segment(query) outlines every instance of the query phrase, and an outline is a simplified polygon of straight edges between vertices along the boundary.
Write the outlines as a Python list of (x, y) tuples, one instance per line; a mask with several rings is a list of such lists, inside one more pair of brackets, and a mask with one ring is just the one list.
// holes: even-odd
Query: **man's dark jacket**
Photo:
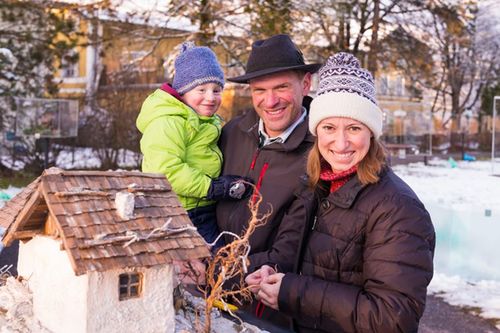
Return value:
[[(255, 111), (250, 111), (245, 114), (237, 117), (225, 125), (219, 142), (224, 158), (222, 174), (245, 176), (251, 178), (262, 196), (263, 200), (259, 208), (260, 216), (270, 212), (265, 225), (258, 227), (250, 238), (251, 251), (249, 256), (250, 262), (249, 272), (254, 271), (264, 264), (275, 266), (282, 272), (292, 271), (303, 236), (306, 220), (309, 213), (305, 204), (310, 205), (311, 200), (305, 200), (304, 196), (308, 194), (303, 185), (301, 179), (305, 172), (307, 154), (315, 140), (308, 130), (308, 117), (298, 126), (284, 143), (273, 143), (263, 147), (259, 146), (258, 126), (259, 118)], [(250, 218), (248, 203), (251, 198), (238, 201), (220, 201), (217, 205), (217, 221), (220, 231), (230, 231), (239, 235), (244, 232)], [(232, 237), (226, 237), (227, 242), (233, 241)]]

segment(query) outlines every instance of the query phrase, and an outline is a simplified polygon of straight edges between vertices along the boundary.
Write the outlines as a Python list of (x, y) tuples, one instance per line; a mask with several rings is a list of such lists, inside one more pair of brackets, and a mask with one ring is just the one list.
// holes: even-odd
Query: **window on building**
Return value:
[(377, 92), (381, 95), (387, 95), (388, 93), (388, 80), (387, 76), (382, 76), (376, 81), (378, 81)]
[(142, 274), (138, 273), (124, 273), (119, 275), (119, 299), (120, 301), (129, 299), (134, 298), (140, 297), (142, 289)]
[(141, 72), (149, 72), (158, 70), (158, 64), (157, 59), (151, 56), (149, 52), (144, 50), (140, 50), (136, 51), (132, 50), (128, 50), (123, 52), (122, 52), (121, 56), (120, 61), (122, 68), (136, 71)]
[(61, 62), (61, 77), (65, 78), (69, 78), (78, 77), (79, 75), (79, 71), (78, 54), (76, 50), (72, 50), (62, 57)]
[(402, 76), (398, 75), (395, 79), (395, 95), (398, 96), (403, 96), (405, 92), (404, 91), (404, 79)]

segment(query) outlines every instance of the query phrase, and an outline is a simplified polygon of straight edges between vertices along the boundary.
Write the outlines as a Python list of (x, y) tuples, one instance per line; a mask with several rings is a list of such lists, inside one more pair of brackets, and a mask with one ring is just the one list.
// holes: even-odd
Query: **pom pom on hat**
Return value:
[(196, 46), (192, 41), (181, 43), (180, 53), (175, 61), (175, 72), (172, 86), (178, 93), (182, 95), (199, 85), (207, 83), (216, 83), (223, 87), (224, 87), (224, 75), (221, 67), (217, 60), (215, 53), (209, 48), (204, 46), (200, 47)]
[(340, 52), (330, 57), (319, 71), (319, 84), (317, 96), (312, 102), (310, 107), (309, 124), (310, 132), (316, 136), (316, 127), (322, 120), (331, 117), (342, 117), (351, 118), (361, 122), (370, 128), (376, 138), (380, 137), (382, 133), (382, 127), (383, 119), (382, 112), (377, 104), (373, 79), (372, 75), (360, 66), (358, 59), (349, 53)]

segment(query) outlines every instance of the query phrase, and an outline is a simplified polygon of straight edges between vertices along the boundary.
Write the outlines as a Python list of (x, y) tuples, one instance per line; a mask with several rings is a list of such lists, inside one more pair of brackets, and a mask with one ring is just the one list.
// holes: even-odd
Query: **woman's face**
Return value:
[(317, 128), (318, 146), (320, 152), (322, 156), (330, 165), (333, 172), (339, 172), (347, 170), (356, 165), (366, 156), (370, 146), (370, 141), (372, 134), (369, 128), (360, 122), (353, 119), (340, 117), (331, 117), (323, 120), (319, 123)]

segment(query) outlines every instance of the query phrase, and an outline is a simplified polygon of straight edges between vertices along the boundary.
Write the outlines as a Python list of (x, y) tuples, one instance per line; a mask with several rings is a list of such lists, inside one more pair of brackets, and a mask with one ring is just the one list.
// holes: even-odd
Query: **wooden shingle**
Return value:
[[(66, 171), (53, 168), (48, 170), (0, 209), (0, 224), (8, 228), (2, 240), (7, 245), (16, 238), (16, 233), (28, 231), (42, 233), (48, 212), (52, 214), (60, 234), (60, 238), (77, 275), (84, 274), (88, 271), (105, 271), (111, 269), (130, 267), (146, 267), (170, 263), (174, 260), (188, 260), (208, 257), (210, 254), (207, 246), (192, 224), (177, 198), (166, 178), (162, 175), (123, 171)], [(134, 216), (127, 220), (121, 219), (116, 211), (114, 200), (116, 193), (122, 191), (132, 192), (135, 196)], [(186, 228), (183, 232), (173, 232), (161, 229), (170, 219), (169, 228)]]

